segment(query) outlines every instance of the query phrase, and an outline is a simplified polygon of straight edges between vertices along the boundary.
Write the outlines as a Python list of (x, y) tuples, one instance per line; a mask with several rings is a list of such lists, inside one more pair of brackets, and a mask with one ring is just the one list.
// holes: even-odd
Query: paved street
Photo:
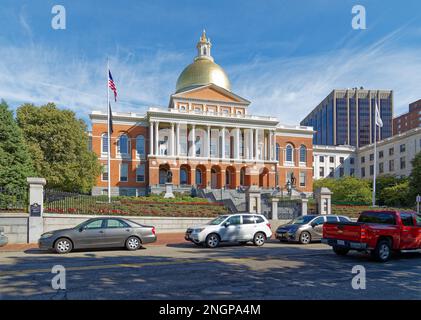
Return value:
[[(326, 246), (319, 244), (304, 246), (293, 244), (283, 244), (273, 241), (263, 247), (228, 245), (213, 250), (199, 247), (189, 243), (179, 243), (149, 246), (136, 252), (117, 250), (75, 252), (64, 256), (41, 252), (36, 249), (30, 249), (23, 252), (0, 252), (0, 299), (6, 299), (421, 299), (421, 253), (408, 254), (384, 264), (373, 262), (366, 254), (352, 253), (346, 257), (338, 257)], [(67, 287), (65, 291), (57, 292), (51, 288), (51, 279), (56, 275), (51, 273), (51, 268), (55, 265), (63, 265), (66, 269)], [(364, 265), (367, 272), (366, 290), (353, 290), (351, 284), (352, 275), (351, 270), (354, 265)]]

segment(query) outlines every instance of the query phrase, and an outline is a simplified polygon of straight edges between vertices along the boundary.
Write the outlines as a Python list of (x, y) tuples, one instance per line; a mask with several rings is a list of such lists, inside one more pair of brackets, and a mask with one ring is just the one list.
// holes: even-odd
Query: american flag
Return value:
[(108, 83), (109, 87), (114, 93), (115, 102), (116, 102), (117, 96), (117, 90), (110, 71), (109, 69), (109, 76)]

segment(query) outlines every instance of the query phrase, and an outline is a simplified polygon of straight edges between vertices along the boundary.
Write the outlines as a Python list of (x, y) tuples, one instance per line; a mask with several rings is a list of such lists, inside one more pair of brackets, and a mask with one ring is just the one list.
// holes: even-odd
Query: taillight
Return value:
[(269, 223), (267, 223), (268, 228), (271, 229), (271, 224)]
[(360, 239), (361, 237), (361, 241), (365, 240), (367, 237), (366, 229), (363, 227), (361, 227), (361, 231), (360, 235), (361, 233)]
[(152, 227), (152, 231), (153, 235), (156, 235), (156, 232), (155, 227)]

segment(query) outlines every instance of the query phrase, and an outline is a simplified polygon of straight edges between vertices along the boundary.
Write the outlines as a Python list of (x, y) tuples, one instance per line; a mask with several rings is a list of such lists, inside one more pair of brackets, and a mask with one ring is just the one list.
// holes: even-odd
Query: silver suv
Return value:
[(205, 225), (189, 228), (186, 230), (185, 239), (199, 245), (205, 244), (207, 247), (214, 248), (218, 246), (222, 242), (237, 242), (244, 244), (250, 241), (254, 243), (257, 246), (262, 246), (272, 235), (271, 227), (267, 219), (263, 215), (255, 214), (245, 214), (222, 215)]
[(323, 231), (323, 224), (326, 222), (348, 222), (352, 221), (346, 216), (329, 215), (304, 215), (306, 216), (301, 216), (293, 220), (287, 224), (279, 226), (276, 232), (275, 237), (281, 241), (299, 242), (302, 244), (308, 244), (312, 241), (317, 241), (321, 240)]

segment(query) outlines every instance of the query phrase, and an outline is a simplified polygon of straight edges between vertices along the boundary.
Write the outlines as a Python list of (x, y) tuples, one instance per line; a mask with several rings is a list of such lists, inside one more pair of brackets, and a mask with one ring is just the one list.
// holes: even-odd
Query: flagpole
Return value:
[(376, 205), (376, 170), (377, 166), (376, 162), (377, 156), (376, 146), (377, 142), (377, 109), (378, 107), (377, 102), (377, 98), (376, 96), (375, 113), (375, 117), (374, 126), (375, 124), (374, 133), (374, 163), (373, 182), (372, 201), (372, 206), (375, 207)]
[(108, 135), (107, 133), (108, 139), (107, 153), (108, 155), (107, 159), (108, 173), (108, 202), (111, 203), (111, 172), (110, 159), (111, 141), (110, 124), (110, 120), (111, 116), (110, 113), (110, 109), (109, 86), (109, 60), (107, 56), (107, 73), (106, 77), (107, 81), (107, 119), (108, 119), (107, 123), (108, 129)]

